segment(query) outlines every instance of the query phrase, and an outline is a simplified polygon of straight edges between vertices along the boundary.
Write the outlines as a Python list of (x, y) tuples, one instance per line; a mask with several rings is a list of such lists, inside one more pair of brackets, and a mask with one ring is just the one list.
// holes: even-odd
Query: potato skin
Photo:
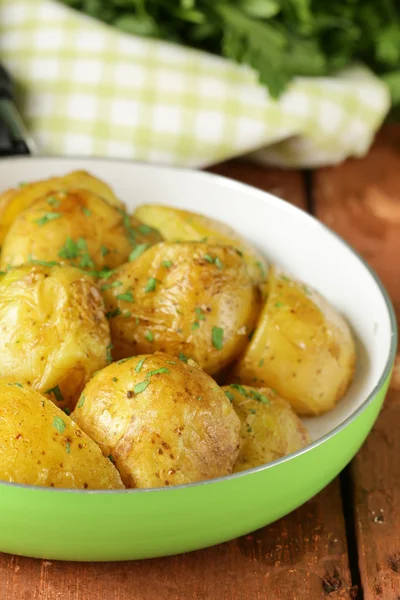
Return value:
[(5, 237), (10, 227), (15, 219), (20, 213), (33, 204), (36, 200), (50, 192), (63, 191), (67, 191), (73, 189), (83, 189), (88, 190), (102, 197), (110, 204), (118, 207), (124, 210), (124, 205), (114, 194), (109, 186), (104, 182), (85, 171), (74, 171), (64, 176), (58, 177), (53, 177), (46, 180), (28, 183), (24, 183), (18, 188), (14, 188), (7, 190), (0, 195), (0, 245), (2, 245)]
[(268, 265), (262, 254), (258, 251), (234, 230), (224, 223), (197, 213), (161, 205), (140, 205), (135, 212), (135, 216), (144, 222), (158, 229), (166, 241), (200, 241), (207, 237), (210, 243), (229, 245), (239, 250), (242, 254), (253, 282), (257, 285), (261, 285), (266, 281), (268, 272)]
[(271, 387), (287, 400), (298, 414), (312, 416), (327, 412), (342, 398), (352, 380), (355, 367), (355, 345), (349, 326), (345, 320), (320, 294), (301, 283), (291, 279), (275, 266), (271, 270), (268, 283), (268, 297), (251, 341), (234, 368), (231, 380), (243, 384)]
[(153, 355), (142, 355), (112, 364), (95, 375), (85, 388), (73, 415), (75, 421), (100, 447), (106, 456), (111, 455), (125, 485), (130, 488), (147, 488), (188, 483), (222, 476), (230, 473), (239, 449), (239, 420), (225, 395), (213, 380), (192, 361), (186, 364), (167, 354), (157, 353)]
[[(188, 242), (183, 244), (171, 243), (161, 243), (150, 248), (136, 260), (120, 267), (101, 285), (110, 322), (114, 359), (120, 359), (137, 354), (164, 351), (177, 356), (181, 354), (196, 361), (208, 374), (215, 374), (239, 356), (245, 345), (257, 317), (259, 305), (259, 292), (252, 283), (242, 259), (232, 247)], [(217, 327), (223, 330), (222, 346), (217, 348), (213, 342), (213, 331)]]
[(60, 488), (87, 489), (124, 489), (121, 478), (110, 460), (103, 456), (98, 446), (62, 411), (50, 401), (28, 386), (12, 378), (0, 378), (0, 479), (8, 482)]
[(101, 296), (91, 277), (76, 268), (65, 266), (46, 267), (39, 265), (24, 265), (8, 271), (0, 276), (0, 376), (13, 376), (28, 383), (43, 394), (58, 386), (61, 395), (55, 391), (46, 394), (59, 406), (73, 408), (86, 382), (95, 371), (107, 365), (110, 345), (110, 333)]
[[(88, 270), (101, 270), (108, 267), (112, 269), (128, 260), (134, 241), (130, 239), (130, 230), (125, 223), (125, 214), (98, 196), (86, 190), (74, 190), (67, 192), (55, 192), (41, 198), (19, 215), (13, 223), (5, 239), (2, 251), (1, 264), (3, 269), (9, 265), (14, 266), (25, 263), (31, 259), (62, 262), (75, 265)], [(72, 245), (72, 249), (67, 245), (70, 238)]]
[(302, 448), (311, 442), (309, 434), (305, 427), (288, 403), (269, 388), (262, 388), (258, 389), (251, 387), (235, 384), (221, 388), (231, 400), (233, 407), (241, 422), (241, 448), (232, 472), (238, 472), (249, 469), (271, 462)]

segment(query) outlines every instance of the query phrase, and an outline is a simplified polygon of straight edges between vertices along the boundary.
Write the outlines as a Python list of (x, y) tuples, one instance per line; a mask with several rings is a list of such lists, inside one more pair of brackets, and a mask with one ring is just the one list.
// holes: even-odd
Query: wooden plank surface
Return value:
[[(0, 600), (248, 600), (352, 600), (355, 596), (348, 565), (345, 527), (343, 517), (339, 484), (336, 480), (324, 491), (304, 506), (278, 522), (251, 535), (213, 548), (176, 557), (137, 562), (96, 564), (79, 564), (45, 561), (0, 555)], [(304, 180), (301, 174), (293, 172), (268, 171), (253, 165), (231, 161), (213, 170), (273, 192), (300, 206), (305, 206)]]
[[(321, 170), (314, 175), (314, 197), (316, 212), (319, 218), (349, 241), (370, 263), (379, 274), (390, 294), (399, 319), (400, 315), (400, 126), (391, 125), (381, 132), (368, 156), (358, 161), (350, 161), (339, 167)], [(398, 360), (391, 383), (391, 389), (380, 417), (372, 433), (352, 464), (351, 469), (359, 559), (364, 600), (400, 600), (400, 361)]]

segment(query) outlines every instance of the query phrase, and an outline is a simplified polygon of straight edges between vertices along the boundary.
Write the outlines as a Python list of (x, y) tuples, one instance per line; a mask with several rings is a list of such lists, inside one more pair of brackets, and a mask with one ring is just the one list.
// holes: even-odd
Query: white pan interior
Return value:
[(335, 235), (308, 215), (271, 195), (232, 181), (204, 173), (116, 161), (89, 159), (20, 158), (0, 160), (0, 188), (5, 189), (26, 181), (64, 174), (70, 170), (84, 169), (105, 180), (132, 211), (139, 204), (154, 203), (171, 205), (203, 213), (225, 222), (236, 229), (263, 252), (269, 261), (278, 263), (297, 277), (316, 288), (348, 319), (357, 339), (358, 361), (354, 382), (345, 397), (334, 410), (321, 417), (304, 420), (314, 440), (323, 436), (347, 419), (366, 399), (378, 382), (388, 361), (392, 335), (390, 316), (385, 297), (371, 272), (352, 250)]

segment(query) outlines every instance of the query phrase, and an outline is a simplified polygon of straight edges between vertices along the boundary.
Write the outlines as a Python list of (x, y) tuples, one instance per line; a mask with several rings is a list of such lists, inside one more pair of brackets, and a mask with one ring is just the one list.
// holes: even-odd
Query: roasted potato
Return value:
[(145, 223), (159, 230), (166, 241), (200, 241), (206, 238), (209, 243), (223, 244), (232, 246), (242, 253), (250, 275), (255, 284), (262, 284), (266, 281), (268, 268), (267, 262), (259, 252), (233, 229), (221, 222), (197, 213), (178, 209), (170, 206), (154, 205), (140, 205), (135, 212), (135, 216)]
[(4, 192), (0, 196), (0, 245), (2, 245), (5, 237), (11, 225), (15, 219), (20, 213), (33, 204), (36, 200), (50, 192), (63, 191), (67, 191), (77, 189), (84, 189), (104, 198), (108, 203), (118, 207), (124, 210), (124, 205), (114, 194), (111, 189), (106, 183), (95, 177), (85, 171), (75, 171), (61, 177), (54, 177), (46, 180), (29, 183), (21, 183), (19, 187), (10, 189)]
[(115, 363), (100, 371), (86, 386), (73, 414), (73, 420), (100, 446), (104, 455), (112, 458), (126, 486), (130, 488), (148, 488), (188, 483), (222, 476), (230, 473), (238, 453), (240, 422), (226, 396), (212, 378), (207, 375), (191, 360), (186, 364), (168, 354), (158, 353), (152, 355), (142, 355)]
[(12, 378), (0, 378), (0, 479), (8, 482), (62, 488), (89, 489), (124, 489), (120, 476), (110, 460), (103, 456), (99, 448), (68, 416), (50, 401), (28, 386)]
[(110, 322), (114, 359), (120, 359), (137, 354), (164, 351), (184, 358), (193, 358), (208, 374), (214, 374), (236, 359), (244, 348), (257, 317), (260, 304), (258, 290), (252, 283), (243, 260), (232, 247), (190, 242), (181, 244), (173, 243), (163, 243), (153, 246), (135, 260), (120, 267), (101, 285)]
[(238, 472), (271, 462), (300, 449), (309, 444), (311, 440), (307, 430), (289, 404), (273, 391), (267, 388), (258, 389), (237, 384), (221, 387), (232, 403), (233, 407), (241, 422), (241, 448), (232, 472)]
[(49, 397), (59, 406), (73, 408), (85, 384), (95, 371), (107, 365), (110, 358), (110, 333), (101, 296), (91, 277), (78, 269), (68, 266), (47, 266), (27, 264), (10, 270), (0, 275), (0, 375), (18, 378)]
[(66, 262), (87, 270), (98, 270), (111, 269), (127, 261), (131, 253), (136, 249), (139, 241), (139, 251), (145, 242), (149, 244), (157, 237), (155, 232), (145, 225), (139, 223), (137, 230), (133, 227), (129, 216), (123, 211), (89, 191), (81, 189), (67, 192), (55, 192), (41, 198), (19, 215), (14, 221), (4, 241), (1, 260), (2, 268), (19, 265), (32, 259), (39, 260)]
[(349, 326), (343, 317), (318, 293), (305, 285), (290, 278), (275, 266), (270, 272), (268, 283), (268, 297), (251, 341), (234, 368), (231, 380), (242, 384), (271, 387), (287, 400), (298, 414), (311, 416), (321, 414), (331, 409), (343, 396), (352, 380), (355, 366), (355, 345)]

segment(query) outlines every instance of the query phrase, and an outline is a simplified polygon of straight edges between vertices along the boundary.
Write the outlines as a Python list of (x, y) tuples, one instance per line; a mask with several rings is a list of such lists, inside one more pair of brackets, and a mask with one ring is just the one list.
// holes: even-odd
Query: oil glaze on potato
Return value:
[(200, 241), (206, 238), (211, 243), (230, 245), (236, 248), (242, 253), (250, 275), (255, 284), (262, 284), (266, 281), (268, 266), (266, 260), (258, 251), (235, 231), (224, 223), (194, 212), (187, 211), (168, 206), (156, 205), (143, 205), (136, 208), (135, 215), (145, 223), (158, 229), (166, 241)]
[(103, 456), (98, 446), (62, 411), (49, 400), (25, 384), (11, 378), (0, 378), (0, 480), (25, 484), (63, 488), (86, 489), (120, 489), (124, 487), (117, 471), (109, 459)]
[(341, 399), (351, 382), (355, 366), (355, 347), (353, 338), (347, 322), (321, 295), (306, 286), (291, 279), (274, 266), (270, 273), (268, 283), (268, 297), (251, 341), (233, 371), (232, 380), (244, 384), (271, 387), (287, 400), (298, 414), (311, 416), (321, 414), (331, 409)]
[(123, 209), (124, 205), (114, 194), (109, 186), (104, 182), (85, 171), (74, 171), (64, 176), (58, 177), (53, 177), (43, 181), (27, 182), (22, 182), (19, 187), (10, 189), (4, 192), (0, 196), (0, 245), (3, 244), (4, 238), (13, 222), (18, 215), (27, 208), (31, 206), (36, 200), (51, 192), (64, 191), (79, 189), (88, 190), (97, 195), (105, 199), (108, 203)]
[(47, 395), (60, 407), (68, 406), (72, 409), (85, 384), (95, 371), (107, 365), (110, 351), (110, 333), (101, 296), (91, 277), (78, 269), (67, 266), (24, 265), (10, 270), (0, 276), (0, 376), (13, 376), (30, 384), (34, 388)]
[(238, 472), (271, 462), (300, 449), (310, 443), (310, 438), (306, 429), (289, 404), (273, 391), (267, 388), (258, 389), (234, 384), (222, 388), (232, 403), (233, 407), (241, 422), (241, 447), (233, 471)]
[(62, 262), (75, 265), (88, 270), (101, 270), (108, 267), (113, 268), (127, 261), (136, 242), (135, 235), (128, 216), (122, 211), (91, 192), (83, 189), (66, 192), (55, 192), (41, 198), (19, 215), (14, 221), (4, 241), (1, 260), (2, 268), (19, 265), (31, 259)]
[(73, 414), (74, 421), (100, 446), (105, 456), (111, 455), (126, 487), (148, 488), (188, 483), (222, 476), (230, 473), (238, 453), (240, 423), (228, 399), (215, 382), (192, 361), (187, 364), (167, 354), (159, 353), (152, 355), (143, 355), (112, 364), (95, 375), (85, 388)]
[(259, 292), (250, 279), (243, 260), (232, 247), (190, 242), (186, 243), (163, 243), (153, 246), (135, 260), (122, 266), (109, 278), (101, 284), (110, 321), (114, 358), (118, 359), (142, 353), (151, 353), (158, 350), (194, 359), (207, 373), (214, 374), (238, 357), (245, 346), (258, 314), (259, 304)]

